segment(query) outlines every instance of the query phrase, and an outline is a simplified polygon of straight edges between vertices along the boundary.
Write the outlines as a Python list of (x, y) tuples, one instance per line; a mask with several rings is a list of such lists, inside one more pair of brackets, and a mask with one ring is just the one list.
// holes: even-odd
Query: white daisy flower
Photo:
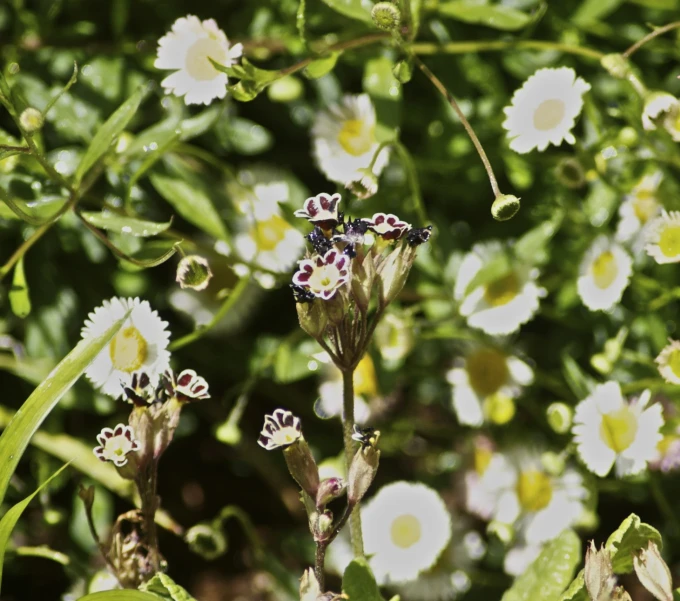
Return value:
[(365, 551), (378, 584), (399, 583), (415, 579), (419, 574), (433, 566), (451, 539), (451, 517), (443, 501), (436, 491), (422, 484), (401, 481), (383, 487), (364, 507), (362, 513), (363, 534)]
[(676, 211), (662, 211), (662, 215), (654, 220), (650, 225), (650, 230), (647, 239), (648, 243), (645, 248), (647, 254), (653, 257), (657, 263), (662, 264), (680, 262), (680, 212)]
[(448, 381), (452, 386), (452, 405), (460, 424), (478, 427), (487, 419), (497, 424), (506, 423), (514, 416), (514, 404), (512, 400), (520, 395), (523, 387), (533, 383), (533, 371), (525, 362), (498, 349), (490, 347), (481, 347), (472, 351), (461, 361), (461, 365), (449, 371), (446, 376)]
[(680, 341), (674, 340), (669, 340), (670, 345), (665, 346), (655, 360), (658, 365), (659, 373), (667, 383), (680, 384)]
[(592, 311), (602, 310), (606, 311), (611, 309), (619, 303), (632, 275), (632, 259), (622, 246), (601, 234), (592, 244), (583, 257), (580, 267), (580, 274), (577, 281), (577, 288), (579, 296), (586, 307)]
[(388, 368), (390, 368), (404, 359), (411, 351), (415, 345), (414, 326), (412, 315), (406, 312), (400, 313), (395, 312), (386, 312), (375, 329), (375, 337), (377, 349)]
[(661, 405), (657, 403), (649, 407), (650, 393), (646, 390), (638, 399), (628, 402), (623, 398), (619, 384), (615, 382), (608, 382), (595, 387), (591, 394), (576, 406), (573, 430), (578, 453), (588, 469), (600, 477), (606, 476), (615, 464), (618, 477), (638, 473), (645, 469), (647, 462), (652, 461), (657, 457), (657, 445), (662, 438), (659, 431), (664, 422)]
[(669, 93), (661, 91), (656, 91), (648, 94), (644, 105), (642, 116), (642, 121), (644, 129), (649, 131), (655, 130), (659, 124), (670, 134), (674, 141), (680, 141), (680, 101)]
[(511, 149), (519, 153), (526, 153), (535, 148), (542, 152), (550, 144), (558, 146), (564, 141), (574, 145), (575, 139), (571, 132), (583, 106), (583, 95), (590, 89), (590, 85), (576, 74), (572, 68), (563, 67), (559, 68), (543, 68), (536, 71), (514, 94), (510, 106), (504, 109), (506, 116), (503, 126), (507, 131)]
[[(368, 94), (355, 95), (357, 96), (346, 95), (339, 104), (333, 106), (327, 111), (318, 112), (312, 130), (314, 156), (322, 172), (332, 181), (347, 185), (362, 177), (360, 170), (369, 168), (380, 145), (375, 136), (376, 120), (375, 110)], [(373, 173), (378, 176), (387, 164), (389, 157), (389, 150), (383, 147), (372, 166)]]
[(126, 465), (128, 461), (127, 455), (132, 452), (138, 451), (141, 447), (139, 442), (135, 439), (133, 430), (129, 426), (122, 424), (118, 424), (114, 429), (108, 428), (104, 428), (97, 436), (98, 446), (93, 449), (94, 454), (103, 462), (112, 461), (118, 468)]
[(505, 455), (496, 452), (493, 442), (485, 436), (476, 436), (473, 443), (473, 469), (466, 472), (464, 477), (465, 493), (465, 504), (467, 511), (486, 520), (490, 520), (496, 505), (496, 492), (500, 482), (506, 482), (508, 487), (513, 477), (512, 470)]
[(464, 257), (458, 273), (453, 296), (461, 303), (459, 309), (460, 314), (467, 318), (468, 325), (492, 335), (511, 334), (532, 318), (539, 308), (539, 299), (545, 295), (546, 291), (537, 285), (538, 270), (525, 265), (513, 265), (509, 273), (492, 282), (467, 290), (468, 286), (483, 267), (506, 252), (501, 243), (496, 241), (477, 244)]
[(663, 176), (659, 170), (644, 176), (624, 199), (619, 208), (619, 221), (616, 232), (616, 241), (624, 243), (631, 243), (633, 251), (636, 256), (642, 252), (653, 220), (661, 213), (662, 206), (657, 197), (657, 191)]
[(154, 67), (175, 71), (163, 80), (161, 84), (166, 91), (184, 99), (186, 104), (209, 104), (215, 98), (222, 98), (226, 96), (228, 79), (226, 74), (216, 69), (209, 59), (225, 67), (231, 67), (242, 54), (243, 48), (241, 44), (231, 46), (226, 36), (213, 19), (202, 21), (192, 15), (175, 20), (171, 31), (160, 39)]
[(277, 448), (289, 446), (302, 438), (301, 422), (299, 418), (290, 412), (283, 409), (277, 409), (270, 415), (265, 415), (265, 420), (264, 425), (258, 440), (258, 444), (267, 450), (272, 450)]
[(95, 387), (105, 394), (117, 398), (123, 394), (124, 388), (131, 385), (133, 372), (145, 372), (153, 386), (157, 385), (161, 374), (169, 367), (170, 354), (167, 350), (169, 334), (166, 329), (168, 323), (161, 320), (157, 312), (151, 309), (148, 301), (142, 301), (138, 298), (122, 298), (114, 297), (90, 313), (81, 331), (81, 336), (85, 339), (99, 336), (107, 330), (131, 308), (131, 313), (119, 331), (86, 369), (85, 374)]

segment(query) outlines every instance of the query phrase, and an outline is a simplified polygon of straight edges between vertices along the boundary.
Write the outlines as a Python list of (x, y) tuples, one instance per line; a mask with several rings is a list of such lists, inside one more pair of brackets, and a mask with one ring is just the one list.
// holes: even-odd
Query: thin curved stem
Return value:
[[(349, 474), (350, 466), (354, 457), (355, 445), (352, 438), (354, 419), (354, 387), (353, 380), (354, 368), (342, 372), (343, 378), (343, 413), (342, 417), (343, 429), (343, 436), (347, 473)], [(363, 557), (364, 553), (360, 509), (358, 503), (353, 509), (350, 516), (350, 532), (352, 549), (355, 557)]]
[(443, 44), (429, 43), (414, 43), (407, 47), (412, 53), (421, 55), (448, 54), (462, 54), (476, 52), (499, 51), (509, 49), (518, 49), (553, 50), (581, 56), (600, 61), (606, 54), (590, 48), (542, 40), (523, 40), (503, 41), (491, 40), (489, 41), (471, 41), (451, 42)]
[(622, 53), (622, 57), (628, 58), (649, 41), (674, 29), (680, 28), (680, 21), (677, 21), (658, 28), (651, 32), (635, 43)]

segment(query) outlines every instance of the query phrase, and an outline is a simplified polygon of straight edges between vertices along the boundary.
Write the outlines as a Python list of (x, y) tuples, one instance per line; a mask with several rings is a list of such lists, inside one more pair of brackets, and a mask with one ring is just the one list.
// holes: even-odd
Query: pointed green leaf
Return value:
[(572, 20), (576, 26), (585, 27), (596, 23), (606, 18), (623, 4), (625, 0), (586, 0), (580, 4), (577, 11), (572, 15)]
[(631, 514), (607, 540), (606, 548), (611, 554), (613, 571), (618, 574), (633, 572), (633, 554), (639, 550), (646, 547), (650, 540), (657, 544), (659, 548), (663, 547), (660, 533), (652, 526), (642, 522), (636, 514)]
[(560, 599), (560, 601), (590, 601), (585, 587), (584, 570), (582, 569)]
[(4, 561), (4, 557), (9, 541), (12, 532), (17, 522), (25, 509), (36, 495), (66, 468), (69, 465), (67, 464), (62, 467), (36, 489), (33, 493), (17, 504), (10, 508), (0, 521), (0, 587), (2, 582), (2, 570)]
[(78, 601), (159, 601), (159, 597), (151, 593), (135, 590), (111, 590), (86, 595), (78, 599)]
[(350, 18), (372, 24), (371, 10), (373, 3), (368, 0), (321, 0), (330, 8), (343, 15)]
[(564, 215), (564, 211), (558, 210), (553, 218), (538, 225), (519, 238), (514, 246), (515, 255), (525, 263), (536, 264), (542, 264), (548, 261), (548, 244), (558, 230)]
[(14, 272), (12, 285), (8, 295), (12, 311), (17, 317), (24, 318), (30, 314), (31, 310), (31, 304), (28, 285), (26, 281), (24, 269), (24, 256), (17, 263)]
[(320, 58), (313, 61), (304, 69), (303, 74), (309, 79), (317, 79), (327, 74), (333, 70), (337, 62), (341, 52), (333, 52), (326, 57)]
[(367, 561), (363, 558), (355, 558), (348, 566), (345, 570), (342, 581), (342, 588), (344, 593), (348, 596), (351, 601), (384, 601), (374, 577)]
[(196, 601), (184, 588), (178, 585), (166, 574), (160, 572), (155, 574), (151, 580), (140, 587), (140, 590), (152, 593), (160, 597), (169, 601)]
[(121, 132), (123, 131), (135, 114), (141, 103), (147, 91), (146, 86), (140, 86), (135, 93), (120, 106), (99, 129), (92, 140), (77, 169), (75, 175), (76, 182), (80, 182), (83, 177), (96, 162), (105, 154)]
[(440, 14), (471, 24), (478, 24), (505, 31), (515, 31), (523, 28), (533, 20), (531, 16), (516, 9), (502, 5), (474, 4), (467, 0), (455, 0), (442, 3), (436, 8)]
[(101, 212), (82, 212), (80, 213), (88, 222), (94, 226), (108, 231), (140, 237), (148, 237), (155, 236), (165, 231), (170, 227), (172, 220), (165, 223), (160, 223), (124, 216), (106, 210)]
[(80, 341), (72, 351), (66, 356), (34, 391), (16, 413), (0, 437), (0, 503), (4, 498), (9, 481), (19, 461), (31, 438), (43, 421), (62, 397), (71, 387), (97, 355), (115, 335), (127, 318), (127, 314), (117, 321), (105, 332), (100, 336)]
[(501, 601), (553, 601), (562, 595), (572, 579), (575, 568), (581, 562), (581, 541), (574, 531), (566, 529), (558, 537), (546, 545), (539, 556), (522, 575), (517, 578), (510, 589), (503, 596)]

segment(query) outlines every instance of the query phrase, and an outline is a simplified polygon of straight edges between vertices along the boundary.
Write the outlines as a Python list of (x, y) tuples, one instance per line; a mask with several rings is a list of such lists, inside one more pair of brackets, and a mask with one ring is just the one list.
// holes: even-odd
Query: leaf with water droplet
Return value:
[(81, 212), (80, 215), (84, 218), (92, 225), (98, 228), (113, 232), (126, 234), (139, 237), (150, 237), (155, 236), (167, 230), (172, 225), (172, 218), (167, 222), (159, 223), (118, 214), (110, 211), (105, 210), (101, 212)]

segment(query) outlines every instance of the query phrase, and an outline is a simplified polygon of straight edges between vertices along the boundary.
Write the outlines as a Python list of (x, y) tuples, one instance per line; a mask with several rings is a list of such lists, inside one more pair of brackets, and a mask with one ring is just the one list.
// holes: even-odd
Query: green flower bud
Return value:
[(401, 13), (398, 7), (391, 2), (383, 1), (375, 4), (371, 12), (374, 24), (380, 29), (386, 31), (395, 31), (399, 28), (401, 21)]
[(559, 434), (564, 434), (568, 432), (572, 425), (573, 411), (571, 407), (561, 402), (554, 402), (547, 408), (546, 415), (548, 423), (555, 432)]
[(514, 538), (515, 534), (513, 527), (509, 524), (495, 520), (493, 520), (487, 525), (487, 534), (496, 536), (500, 541), (506, 545), (510, 544)]
[(380, 451), (373, 445), (363, 446), (356, 453), (350, 466), (348, 480), (348, 506), (354, 506), (363, 498), (373, 481), (378, 469), (380, 455)]
[(283, 449), (283, 453), (289, 470), (291, 474), (303, 491), (313, 499), (316, 499), (320, 483), (317, 465), (312, 455), (308, 445), (304, 439), (299, 439)]
[(623, 79), (627, 77), (631, 72), (631, 68), (628, 59), (621, 54), (617, 53), (612, 53), (604, 56), (601, 60), (602, 67), (611, 75), (616, 78)]
[(180, 285), (181, 288), (191, 288), (198, 291), (205, 289), (213, 275), (210, 269), (208, 261), (204, 258), (198, 255), (190, 255), (185, 257), (179, 262), (176, 273), (176, 280)]
[(407, 83), (411, 80), (413, 71), (412, 64), (409, 60), (400, 60), (393, 66), (392, 71), (393, 75), (399, 82), (403, 84)]
[(312, 302), (296, 303), (296, 308), (301, 329), (315, 339), (320, 338), (325, 332), (328, 325), (328, 317), (325, 308), (325, 302), (320, 300), (315, 300)]
[(513, 195), (500, 194), (502, 195), (497, 196), (492, 205), (491, 211), (493, 218), (499, 221), (505, 221), (511, 219), (518, 211), (520, 207), (520, 199)]
[(297, 78), (291, 75), (276, 80), (269, 85), (267, 89), (267, 94), (270, 100), (275, 102), (286, 103), (297, 100), (304, 93), (304, 87), (301, 81)]
[(27, 133), (31, 134), (37, 131), (43, 127), (44, 121), (42, 113), (38, 110), (29, 106), (20, 114), (20, 123), (22, 127)]
[(191, 550), (198, 555), (208, 560), (213, 560), (223, 555), (227, 550), (227, 539), (219, 528), (215, 528), (208, 524), (198, 524), (189, 529), (185, 536), (185, 540)]
[(377, 283), (379, 292), (380, 304), (384, 308), (395, 299), (402, 289), (407, 279), (415, 258), (415, 248), (402, 243), (397, 245), (392, 251), (380, 264), (377, 270)]
[(333, 529), (333, 517), (331, 511), (324, 511), (318, 515), (313, 527), (313, 533), (315, 541), (324, 541), (328, 539), (332, 533)]
[(571, 158), (566, 158), (560, 161), (559, 161), (555, 169), (555, 174), (558, 181), (566, 187), (570, 189), (577, 189), (583, 186), (586, 182), (584, 169), (581, 164), (577, 159)]

